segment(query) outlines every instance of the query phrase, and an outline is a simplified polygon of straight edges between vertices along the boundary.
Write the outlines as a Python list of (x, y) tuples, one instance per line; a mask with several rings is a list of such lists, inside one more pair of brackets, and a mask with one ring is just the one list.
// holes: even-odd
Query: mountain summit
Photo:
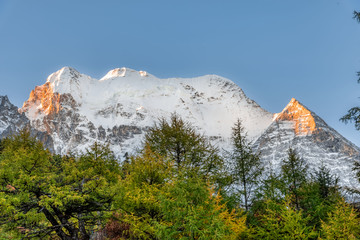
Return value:
[(342, 136), (335, 130), (326, 124), (325, 121), (295, 99), (293, 98), (281, 113), (275, 114), (273, 122), (256, 141), (253, 146), (261, 155), (262, 160), (275, 171), (279, 171), (281, 160), (287, 158), (287, 149), (292, 148), (297, 152), (300, 157), (306, 159), (311, 169), (316, 170), (322, 164), (331, 169), (332, 173), (342, 178), (339, 184), (349, 186), (355, 182), (355, 176), (352, 170), (354, 161), (359, 159), (360, 155), (360, 149)]
[(28, 117), (35, 128), (48, 133), (53, 137), (56, 151), (63, 154), (69, 151), (82, 151), (95, 141), (110, 142), (115, 152), (122, 156), (125, 152), (132, 152), (146, 130), (160, 117), (168, 117), (175, 111), (186, 120), (194, 124), (198, 130), (213, 139), (217, 139), (217, 143), (224, 147), (230, 138), (232, 124), (240, 117), (250, 137), (255, 140), (272, 122), (273, 114), (263, 109), (256, 103), (245, 95), (241, 88), (231, 81), (220, 76), (210, 75), (193, 78), (178, 78), (160, 79), (148, 73), (125, 68), (118, 68), (110, 71), (102, 78), (98, 80), (82, 74), (71, 68), (65, 67), (49, 76), (45, 84), (34, 89), (20, 111)]
[(309, 110), (303, 105), (294, 98), (292, 98), (288, 105), (284, 108), (282, 112), (278, 114), (275, 114), (274, 121), (290, 121), (294, 122), (294, 126), (295, 134), (298, 135), (305, 135), (312, 134), (316, 129), (316, 125), (315, 120), (310, 110)]
[(47, 136), (47, 145), (52, 144), (53, 151), (59, 154), (83, 151), (96, 141), (109, 143), (116, 155), (122, 157), (126, 152), (133, 153), (141, 144), (145, 132), (161, 117), (169, 118), (174, 111), (185, 120), (193, 124), (199, 132), (207, 136), (220, 148), (230, 149), (231, 130), (236, 120), (240, 119), (245, 130), (252, 141), (254, 150), (260, 152), (262, 160), (269, 170), (280, 171), (281, 160), (287, 157), (287, 151), (290, 147), (296, 150), (300, 157), (304, 158), (312, 169), (317, 169), (322, 163), (341, 179), (340, 184), (349, 186), (356, 181), (352, 171), (353, 161), (360, 158), (360, 149), (331, 128), (317, 115), (295, 99), (291, 100), (281, 113), (273, 114), (260, 107), (257, 103), (247, 97), (240, 87), (230, 80), (216, 75), (209, 75), (193, 78), (178, 78), (160, 79), (144, 71), (138, 71), (127, 68), (118, 68), (111, 70), (99, 80), (80, 73), (71, 67), (65, 67), (49, 76), (44, 84), (33, 89), (18, 114), (5, 97), (0, 100), (0, 111), (3, 116), (0, 120), (0, 137), (8, 134), (6, 129), (18, 129), (10, 124), (12, 118), (25, 120), (19, 122), (19, 126), (29, 123), (33, 128)]

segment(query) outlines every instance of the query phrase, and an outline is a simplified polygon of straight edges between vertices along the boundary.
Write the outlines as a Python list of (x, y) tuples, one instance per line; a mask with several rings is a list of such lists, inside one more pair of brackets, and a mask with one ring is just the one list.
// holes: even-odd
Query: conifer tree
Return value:
[(355, 11), (353, 12), (354, 18), (355, 19), (360, 23), (360, 12)]
[(99, 223), (104, 217), (104, 213), (109, 210), (115, 193), (112, 189), (118, 180), (119, 168), (114, 159), (108, 157), (108, 150), (104, 156), (99, 146), (83, 155), (78, 159), (71, 157), (52, 156), (50, 152), (46, 150), (40, 142), (30, 136), (29, 132), (25, 130), (3, 141), (3, 150), (0, 156), (0, 222), (2, 228), (13, 232), (17, 230), (25, 238), (36, 238), (45, 239), (56, 234), (59, 239), (90, 239), (90, 231), (96, 231)]
[(340, 200), (333, 211), (329, 215), (327, 221), (322, 221), (322, 239), (355, 239), (360, 239), (360, 220), (358, 215), (353, 208), (348, 205), (344, 200)]
[(280, 202), (284, 200), (285, 194), (285, 183), (282, 178), (281, 174), (277, 173), (272, 169), (271, 169), (264, 178), (260, 181), (260, 186), (257, 192), (257, 199), (261, 201), (264, 200), (271, 200), (275, 202)]
[(333, 195), (338, 193), (339, 187), (338, 185), (339, 179), (338, 177), (330, 173), (330, 169), (329, 169), (322, 163), (318, 170), (314, 172), (313, 176), (313, 180), (317, 185), (319, 194), (322, 200), (329, 200), (329, 198)]
[[(360, 130), (360, 107), (356, 106), (357, 107), (352, 107), (352, 108), (348, 110), (347, 114), (343, 116), (343, 117), (339, 119), (345, 123), (352, 122), (354, 122), (355, 128), (358, 130)], [(360, 24), (360, 12), (356, 11), (354, 11), (353, 14), (353, 18), (357, 20)], [(358, 79), (357, 80), (359, 84), (360, 82), (360, 70), (357, 74)]]
[(218, 180), (223, 173), (222, 171), (223, 167), (223, 161), (219, 156), (217, 148), (212, 145), (206, 137), (198, 133), (190, 123), (182, 120), (180, 116), (175, 113), (171, 115), (170, 121), (168, 121), (164, 118), (159, 119), (159, 122), (149, 129), (145, 137), (145, 145), (148, 145), (154, 153), (157, 153), (174, 161), (175, 167), (179, 172), (186, 171), (190, 174), (203, 176), (206, 179)]
[(179, 170), (173, 160), (162, 156), (151, 151), (150, 146), (146, 145), (142, 153), (138, 156), (132, 158), (127, 168), (128, 170), (123, 180), (118, 186), (117, 192), (119, 193), (113, 207), (118, 209), (116, 217), (119, 227), (117, 237), (128, 235), (130, 239), (237, 239), (241, 233), (245, 231), (246, 227), (245, 222), (246, 216), (240, 216), (233, 211), (229, 211), (224, 204), (221, 203), (221, 197), (213, 191), (210, 185), (200, 176), (188, 176), (187, 173)]
[(283, 160), (281, 167), (283, 179), (287, 187), (287, 192), (289, 195), (293, 195), (296, 209), (300, 210), (300, 190), (302, 186), (306, 183), (307, 179), (307, 172), (308, 166), (305, 161), (305, 160), (301, 158), (297, 155), (296, 151), (289, 147), (288, 154), (288, 158)]
[(307, 225), (308, 219), (303, 217), (302, 211), (296, 210), (291, 204), (290, 200), (288, 200), (278, 203), (268, 200), (266, 203), (266, 212), (260, 216), (260, 223), (255, 229), (255, 239), (265, 239), (272, 240), (284, 239), (295, 240), (314, 239), (317, 234), (312, 228), (313, 227)]
[(253, 152), (250, 142), (247, 139), (247, 137), (241, 122), (238, 118), (232, 129), (232, 150), (227, 153), (230, 162), (233, 166), (232, 174), (234, 183), (237, 191), (240, 195), (240, 200), (242, 205), (247, 212), (255, 195), (255, 191), (259, 183), (259, 180), (262, 173), (263, 169), (259, 154)]
[(162, 211), (162, 220), (157, 222), (156, 226), (158, 239), (220, 239), (239, 239), (240, 235), (246, 230), (246, 217), (240, 213), (235, 213), (234, 209), (230, 212), (222, 202), (221, 197), (213, 191), (209, 185), (205, 183), (200, 179), (195, 177), (189, 178), (178, 177), (172, 184), (166, 184), (166, 189), (161, 196), (160, 206)]
[(303, 198), (300, 201), (300, 206), (303, 211), (305, 215), (309, 216), (309, 223), (313, 226), (318, 230), (321, 224), (321, 220), (327, 219), (328, 214), (335, 206), (340, 197), (339, 188), (337, 184), (338, 180), (334, 175), (330, 174), (330, 170), (322, 164), (319, 169), (315, 171), (311, 178), (307, 183), (303, 185), (300, 191)]
[(118, 184), (116, 191), (117, 193), (113, 208), (118, 209), (116, 220), (121, 224), (127, 224), (130, 229), (125, 229), (118, 234), (123, 235), (130, 235), (132, 239), (155, 239), (155, 233), (154, 222), (161, 219), (159, 196), (162, 192), (167, 181), (169, 181), (174, 174), (173, 163), (172, 161), (152, 151), (149, 145), (145, 145), (144, 149), (138, 156), (132, 157), (126, 167), (126, 171), (124, 179)]

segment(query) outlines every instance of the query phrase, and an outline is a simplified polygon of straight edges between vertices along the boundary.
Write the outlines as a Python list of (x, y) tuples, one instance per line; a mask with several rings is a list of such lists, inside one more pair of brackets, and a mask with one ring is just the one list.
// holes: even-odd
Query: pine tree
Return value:
[(145, 145), (143, 151), (137, 156), (131, 157), (129, 164), (127, 164), (124, 178), (122, 180), (117, 186), (116, 192), (118, 193), (114, 202), (114, 208), (117, 209), (115, 216), (116, 221), (120, 225), (128, 225), (128, 229), (119, 229), (118, 236), (125, 235), (130, 235), (132, 239), (155, 239), (155, 234), (154, 222), (160, 220), (161, 216), (159, 196), (162, 192), (167, 181), (170, 181), (174, 175), (173, 162), (167, 158), (153, 152), (149, 145)]
[(308, 219), (303, 217), (302, 211), (299, 211), (294, 208), (289, 200), (278, 203), (269, 200), (265, 203), (267, 204), (266, 211), (260, 218), (260, 223), (255, 229), (255, 239), (266, 239), (271, 240), (286, 239), (293, 240), (297, 239), (301, 240), (306, 239), (314, 239), (317, 235), (312, 228), (307, 225)]
[(229, 211), (221, 201), (220, 195), (216, 194), (207, 182), (200, 176), (188, 176), (186, 172), (180, 171), (174, 161), (174, 160), (164, 157), (157, 153), (152, 152), (150, 146), (146, 145), (143, 151), (140, 155), (133, 157), (127, 167), (128, 171), (124, 178), (118, 186), (117, 190), (118, 194), (114, 206), (118, 210), (114, 218), (116, 219), (118, 228), (116, 237), (128, 235), (130, 239), (236, 239), (246, 229), (245, 220), (246, 216), (240, 216), (233, 211)]
[[(353, 13), (354, 17), (352, 18), (356, 19), (360, 24), (360, 12), (354, 11)], [(360, 75), (359, 72), (358, 74)]]
[(340, 200), (333, 211), (329, 215), (327, 221), (322, 221), (322, 239), (360, 239), (360, 220), (358, 215), (353, 208), (348, 205), (344, 200)]
[(302, 197), (300, 200), (300, 206), (306, 216), (309, 216), (309, 224), (319, 230), (321, 225), (321, 220), (327, 219), (328, 214), (335, 206), (340, 197), (339, 188), (337, 184), (338, 180), (334, 175), (330, 174), (330, 170), (322, 164), (319, 169), (314, 172), (308, 182), (301, 187), (300, 192)]
[(228, 160), (233, 166), (232, 174), (234, 183), (236, 187), (236, 191), (240, 194), (240, 200), (242, 204), (246, 211), (248, 211), (254, 197), (256, 189), (259, 183), (259, 180), (263, 170), (263, 167), (260, 159), (259, 154), (253, 152), (250, 142), (247, 139), (247, 137), (241, 122), (238, 118), (232, 129), (232, 150), (229, 152), (227, 152)]
[(210, 179), (213, 181), (217, 181), (221, 179), (223, 174), (223, 162), (218, 153), (218, 149), (214, 147), (206, 137), (198, 133), (190, 123), (182, 120), (180, 116), (174, 113), (172, 114), (169, 122), (164, 118), (159, 119), (159, 122), (149, 129), (145, 137), (145, 145), (149, 146), (153, 152), (170, 159), (174, 161), (175, 167), (179, 172), (184, 171), (191, 175), (200, 175), (206, 179)]
[[(358, 130), (360, 130), (360, 107), (354, 107), (350, 109), (349, 109), (347, 114), (343, 116), (343, 117), (339, 119), (345, 123), (352, 122), (354, 122), (355, 128)], [(360, 12), (356, 11), (354, 11), (353, 14), (353, 18), (357, 20), (360, 24)], [(358, 83), (360, 83), (360, 70), (358, 73), (357, 71)]]
[(285, 183), (281, 175), (282, 174), (276, 173), (272, 168), (267, 174), (261, 181), (260, 186), (257, 192), (257, 199), (261, 201), (264, 200), (271, 200), (275, 202), (280, 202), (284, 200), (285, 194)]
[(301, 158), (297, 155), (296, 151), (289, 147), (288, 154), (288, 158), (283, 160), (281, 167), (283, 179), (286, 184), (287, 188), (287, 193), (293, 196), (296, 209), (300, 210), (300, 190), (302, 186), (306, 183), (307, 179), (307, 172), (308, 166), (305, 161), (305, 160)]
[(314, 172), (313, 179), (313, 180), (318, 186), (318, 191), (320, 196), (324, 201), (329, 199), (332, 195), (337, 194), (339, 189), (338, 182), (339, 182), (339, 178), (334, 175), (330, 173), (330, 169), (329, 169), (322, 163), (318, 170)]
[(166, 184), (166, 190), (160, 198), (160, 205), (162, 212), (162, 220), (157, 222), (156, 226), (158, 239), (230, 239), (239, 239), (240, 235), (246, 230), (246, 216), (237, 213), (233, 210), (230, 212), (222, 202), (221, 197), (212, 190), (210, 186), (200, 179), (195, 177), (189, 178), (178, 177), (172, 184)]

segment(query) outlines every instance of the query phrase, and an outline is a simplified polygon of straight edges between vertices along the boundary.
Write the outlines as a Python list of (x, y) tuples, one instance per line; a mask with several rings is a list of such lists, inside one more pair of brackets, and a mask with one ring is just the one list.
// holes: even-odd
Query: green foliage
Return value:
[(219, 184), (224, 183), (224, 178), (223, 161), (218, 154), (218, 149), (211, 145), (208, 139), (202, 135), (198, 133), (190, 123), (183, 120), (176, 114), (172, 114), (169, 122), (164, 118), (159, 119), (159, 123), (157, 123), (146, 133), (145, 140), (145, 144), (149, 146), (153, 152), (157, 153), (174, 161), (174, 166), (178, 172), (185, 172), (190, 176), (195, 175), (218, 182)]
[(215, 195), (211, 188), (200, 179), (196, 178), (178, 178), (172, 183), (166, 184), (166, 190), (161, 196), (160, 206), (162, 211), (163, 219), (157, 223), (157, 235), (159, 239), (237, 239), (246, 229), (245, 221), (246, 217), (237, 216), (234, 211), (229, 213), (224, 204), (221, 204), (221, 199), (219, 195)]
[[(346, 115), (344, 115), (341, 119), (340, 117), (340, 121), (344, 122), (346, 124), (350, 122), (354, 122), (354, 123), (356, 130), (360, 130), (360, 107), (352, 107), (354, 108), (349, 109)], [(354, 11), (353, 14), (353, 18), (357, 20), (360, 24), (360, 12), (356, 11)], [(357, 72), (358, 82), (359, 84), (360, 82), (360, 72)]]
[(41, 143), (30, 136), (29, 132), (24, 131), (19, 134), (4, 140), (2, 144), (4, 148), (0, 156), (0, 173), (1, 215), (0, 219), (4, 229), (11, 231), (20, 231), (25, 238), (44, 238), (48, 236), (56, 235), (62, 239), (70, 239), (74, 238), (89, 239), (91, 230), (96, 230), (99, 221), (104, 217), (104, 213), (109, 210), (115, 193), (112, 189), (117, 182), (120, 170), (115, 160), (106, 147), (95, 144), (87, 153), (82, 155), (77, 159), (70, 157), (53, 156), (45, 149)]
[(321, 199), (325, 200), (327, 199), (334, 194), (338, 192), (339, 187), (338, 186), (339, 178), (335, 176), (330, 173), (330, 169), (326, 168), (324, 164), (322, 162), (322, 164), (318, 170), (314, 172), (314, 181), (317, 183), (318, 187), (318, 191), (321, 198)]
[(227, 153), (229, 162), (234, 165), (232, 171), (233, 183), (236, 184), (236, 190), (233, 190), (239, 195), (241, 204), (244, 208), (248, 211), (251, 204), (255, 195), (255, 192), (257, 188), (259, 183), (259, 179), (263, 171), (263, 167), (260, 158), (259, 154), (254, 153), (251, 147), (251, 145), (246, 138), (246, 134), (239, 118), (232, 129), (232, 151)]
[(188, 239), (192, 238), (203, 239), (233, 239), (244, 231), (245, 227), (245, 217), (238, 216), (233, 212), (230, 213), (224, 205), (220, 203), (220, 196), (215, 194), (201, 176), (195, 176), (189, 177), (186, 173), (180, 172), (173, 160), (163, 157), (156, 153), (152, 152), (151, 147), (147, 145), (139, 156), (133, 157), (127, 167), (125, 177), (119, 185), (117, 191), (119, 194), (114, 206), (118, 209), (117, 221), (124, 226), (127, 224), (128, 227), (120, 227), (119, 224), (118, 236), (128, 235), (132, 239)]
[(124, 178), (119, 184), (116, 190), (117, 194), (116, 200), (114, 203), (114, 208), (119, 209), (118, 214), (118, 221), (129, 224), (132, 237), (143, 239), (152, 239), (155, 235), (154, 221), (158, 221), (161, 217), (159, 197), (163, 190), (166, 183), (171, 177), (174, 170), (172, 167), (173, 163), (169, 160), (152, 151), (148, 145), (146, 145), (141, 155), (132, 158), (126, 169), (126, 173)]
[(280, 202), (285, 199), (284, 198), (286, 190), (285, 182), (284, 182), (282, 177), (280, 174), (276, 174), (272, 169), (267, 176), (263, 179), (262, 178), (260, 186), (257, 192), (257, 199), (259, 200), (266, 199), (271, 200), (275, 202)]
[(259, 226), (259, 218), (266, 212), (268, 205), (268, 201), (276, 203), (281, 203), (284, 201), (285, 193), (285, 184), (280, 174), (276, 174), (272, 169), (268, 174), (268, 175), (263, 178), (256, 193), (256, 197), (248, 213), (248, 224), (255, 226)]
[(322, 164), (317, 171), (315, 171), (310, 180), (305, 184), (304, 184), (300, 190), (300, 194), (301, 198), (299, 203), (301, 208), (306, 216), (309, 216), (309, 224), (317, 229), (319, 229), (322, 220), (326, 220), (329, 212), (333, 209), (340, 197), (339, 187), (337, 186), (338, 180), (334, 175), (330, 174), (330, 170), (328, 169)]
[(282, 172), (282, 176), (287, 188), (287, 195), (294, 195), (294, 202), (297, 209), (300, 209), (299, 203), (301, 195), (300, 188), (306, 183), (307, 179), (307, 171), (308, 167), (305, 161), (297, 155), (296, 151), (289, 147), (288, 154), (288, 158), (283, 160), (281, 167)]
[(353, 18), (357, 20), (359, 23), (360, 21), (360, 12), (354, 11), (353, 14)]
[(283, 201), (282, 203), (278, 203), (268, 200), (266, 203), (267, 207), (265, 213), (261, 217), (259, 226), (256, 228), (255, 239), (269, 239), (267, 240), (275, 239), (273, 240), (282, 239), (310, 239), (315, 238), (317, 234), (311, 227), (307, 226), (308, 219), (303, 217), (302, 211), (296, 210), (291, 204), (290, 200)]
[(360, 130), (360, 108), (358, 107), (354, 107), (350, 109), (349, 109), (347, 114), (343, 116), (340, 120), (347, 124), (347, 123), (352, 122), (354, 122), (355, 128), (358, 130)]
[(360, 239), (360, 220), (358, 215), (353, 208), (346, 204), (344, 200), (340, 200), (337, 204), (335, 208), (329, 215), (327, 222), (322, 221), (322, 239)]

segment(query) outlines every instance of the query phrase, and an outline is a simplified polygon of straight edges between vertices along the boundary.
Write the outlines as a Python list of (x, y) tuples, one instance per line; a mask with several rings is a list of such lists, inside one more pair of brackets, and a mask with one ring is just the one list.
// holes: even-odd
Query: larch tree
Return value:
[(317, 238), (317, 234), (310, 225), (308, 227), (308, 218), (304, 217), (302, 211), (297, 211), (293, 205), (292, 207), (291, 201), (288, 199), (280, 203), (275, 202), (270, 200), (266, 201), (266, 205), (267, 205), (265, 213), (260, 216), (260, 223), (255, 229), (254, 239), (263, 239), (274, 240), (283, 239), (294, 240), (315, 239)]
[(233, 182), (235, 185), (235, 190), (240, 196), (240, 202), (247, 212), (250, 207), (252, 201), (255, 195), (255, 191), (259, 183), (260, 177), (263, 171), (263, 166), (260, 159), (260, 155), (258, 153), (254, 153), (248, 140), (242, 124), (239, 118), (235, 123), (232, 129), (232, 134), (231, 138), (232, 142), (232, 147), (231, 151), (227, 152), (228, 160), (232, 166), (232, 170)]
[(220, 182), (223, 174), (223, 160), (220, 158), (218, 149), (211, 144), (208, 138), (196, 131), (195, 127), (188, 122), (183, 120), (180, 116), (175, 113), (171, 115), (169, 122), (166, 118), (160, 118), (158, 122), (152, 127), (148, 131), (145, 136), (145, 145), (148, 145), (153, 152), (170, 159), (174, 161), (176, 169), (180, 172), (186, 170), (191, 175), (199, 175), (214, 182)]
[(350, 239), (348, 240), (355, 239), (360, 239), (360, 222), (358, 214), (354, 209), (343, 200), (340, 200), (333, 211), (329, 213), (327, 221), (322, 221), (322, 239)]
[[(347, 114), (343, 116), (340, 120), (344, 122), (344, 123), (353, 122), (354, 122), (355, 128), (358, 130), (360, 130), (360, 107), (356, 106), (357, 107), (352, 107), (352, 108), (348, 110)], [(360, 24), (360, 12), (356, 11), (354, 11), (353, 14), (353, 18), (357, 20)], [(360, 83), (360, 70), (358, 73), (357, 71), (358, 83)]]
[(300, 190), (302, 186), (306, 183), (307, 179), (308, 170), (308, 166), (304, 159), (299, 157), (294, 149), (289, 148), (288, 153), (288, 158), (283, 160), (281, 167), (282, 176), (286, 185), (288, 194), (293, 195), (296, 209), (300, 210)]

